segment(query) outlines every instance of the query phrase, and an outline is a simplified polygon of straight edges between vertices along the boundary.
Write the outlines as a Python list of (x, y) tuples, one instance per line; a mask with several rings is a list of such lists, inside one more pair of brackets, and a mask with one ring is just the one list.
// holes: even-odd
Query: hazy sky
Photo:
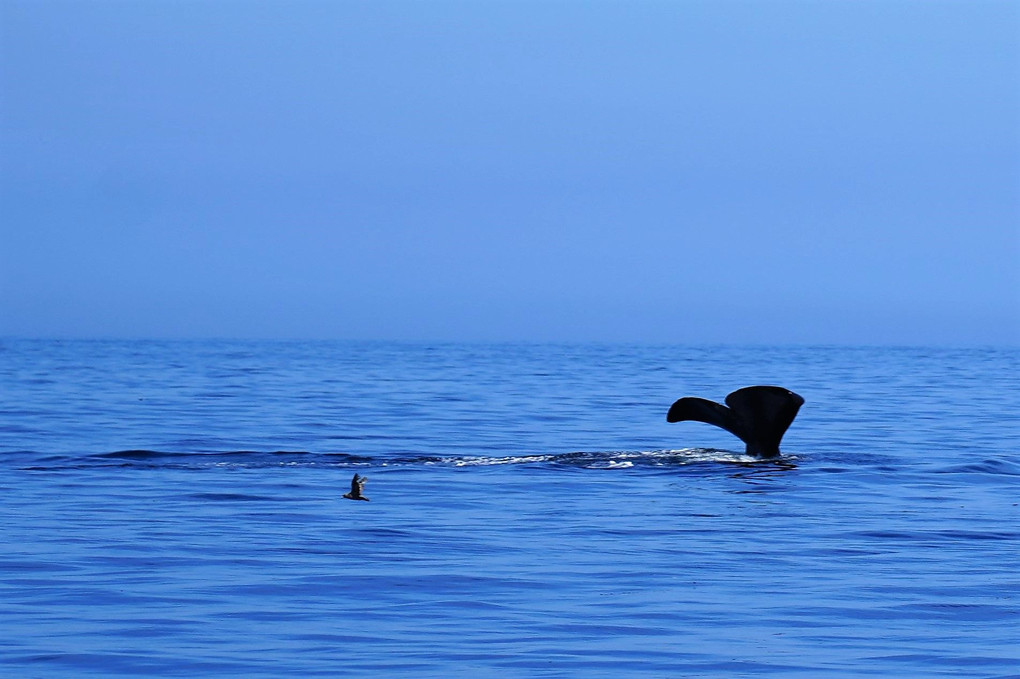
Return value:
[(0, 336), (81, 337), (242, 337), (986, 344), (1020, 344), (1020, 3), (974, 1), (483, 1), (0, 1)]

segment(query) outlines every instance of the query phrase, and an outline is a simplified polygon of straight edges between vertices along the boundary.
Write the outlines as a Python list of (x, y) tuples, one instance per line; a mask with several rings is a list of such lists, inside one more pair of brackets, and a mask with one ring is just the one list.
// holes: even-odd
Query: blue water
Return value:
[[(106, 342), (0, 341), (0, 675), (22, 677), (120, 676), (707, 677), (1020, 677), (1020, 351), (1015, 349), (771, 348), (594, 345), (241, 342)], [(664, 422), (671, 401), (688, 394), (721, 400), (732, 389), (752, 384), (782, 384), (807, 399), (775, 462), (746, 458), (739, 440), (706, 424)], [(368, 476), (366, 503), (340, 499), (355, 471)]]

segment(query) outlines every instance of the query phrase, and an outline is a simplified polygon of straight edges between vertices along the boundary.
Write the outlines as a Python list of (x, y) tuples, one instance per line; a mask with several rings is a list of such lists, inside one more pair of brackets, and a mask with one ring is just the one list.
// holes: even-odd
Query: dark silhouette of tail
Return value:
[(701, 398), (687, 397), (677, 400), (670, 408), (667, 415), (667, 422), (676, 422), (690, 420), (708, 423), (726, 429), (746, 443), (746, 454), (766, 458), (780, 455), (779, 443), (805, 401), (801, 396), (784, 388), (772, 386), (751, 386), (733, 392), (725, 398), (726, 406)]

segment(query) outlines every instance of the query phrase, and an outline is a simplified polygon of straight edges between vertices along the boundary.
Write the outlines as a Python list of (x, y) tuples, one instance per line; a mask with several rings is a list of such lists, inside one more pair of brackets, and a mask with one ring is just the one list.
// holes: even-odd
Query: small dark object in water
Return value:
[(369, 498), (362, 496), (363, 487), (368, 477), (359, 476), (359, 474), (355, 473), (352, 479), (350, 492), (343, 495), (342, 497), (347, 499), (356, 500), (369, 501)]
[(736, 436), (746, 443), (746, 454), (764, 458), (776, 457), (780, 454), (779, 443), (804, 401), (801, 396), (784, 388), (772, 386), (752, 386), (735, 391), (726, 397), (726, 406), (701, 398), (687, 397), (677, 400), (670, 408), (667, 415), (667, 422), (691, 420), (710, 424), (723, 428)]

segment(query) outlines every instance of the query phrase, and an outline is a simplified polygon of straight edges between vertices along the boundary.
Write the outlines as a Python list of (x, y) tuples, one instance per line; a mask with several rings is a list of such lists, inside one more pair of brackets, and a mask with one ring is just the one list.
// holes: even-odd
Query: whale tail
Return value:
[(751, 386), (733, 392), (725, 398), (726, 405), (695, 397), (687, 397), (677, 400), (670, 408), (667, 414), (667, 422), (676, 422), (690, 420), (711, 424), (727, 430), (746, 443), (746, 454), (765, 458), (779, 456), (779, 443), (805, 401), (801, 396), (784, 388), (772, 386)]

